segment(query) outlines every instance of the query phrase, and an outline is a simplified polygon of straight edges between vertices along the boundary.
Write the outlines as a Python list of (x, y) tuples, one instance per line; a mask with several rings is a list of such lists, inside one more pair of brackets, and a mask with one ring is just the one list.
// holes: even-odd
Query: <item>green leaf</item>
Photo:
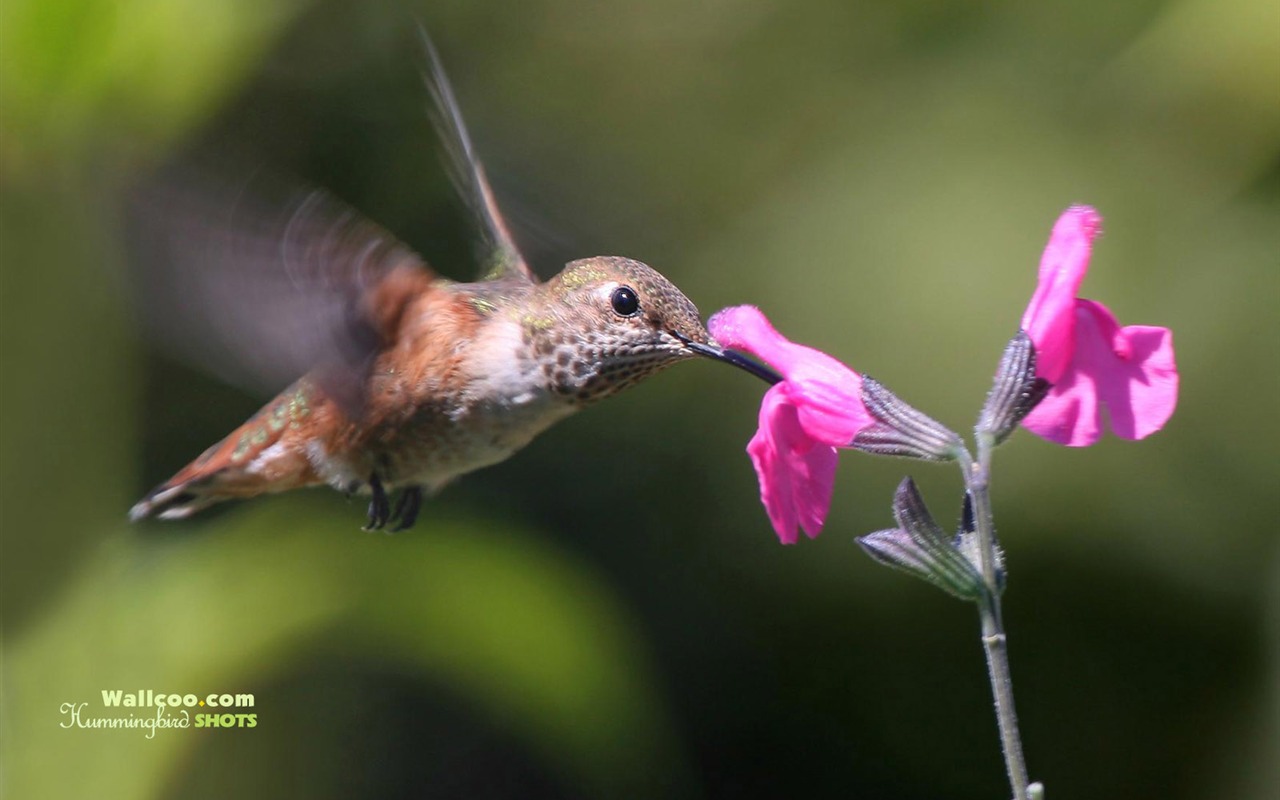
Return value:
[(306, 4), (301, 0), (283, 2), (174, 0), (11, 0), (0, 4), (0, 49), (6, 62), (0, 73), (0, 173), (40, 175), (51, 164), (63, 165), (102, 146), (110, 147), (113, 158), (146, 156), (208, 115), (247, 75), (275, 39)]
[[(615, 598), (586, 569), (521, 531), (466, 522), (436, 523), (396, 537), (356, 533), (351, 518), (308, 516), (302, 503), (277, 502), (203, 535), (143, 536), (134, 529), (113, 536), (58, 604), (7, 649), (3, 718), (6, 745), (5, 797), (156, 797), (209, 733), (195, 728), (158, 730), (151, 740), (144, 729), (64, 729), (60, 704), (87, 702), (83, 716), (121, 716), (124, 709), (104, 709), (101, 692), (113, 689), (187, 693), (250, 692), (327, 653), (354, 653), (456, 691), (495, 725), (518, 737), (566, 780), (584, 787), (588, 795), (627, 795), (649, 780), (677, 781), (679, 774), (662, 705), (645, 670), (646, 657)], [(260, 710), (257, 731), (243, 733), (258, 735), (271, 729), (272, 719)]]

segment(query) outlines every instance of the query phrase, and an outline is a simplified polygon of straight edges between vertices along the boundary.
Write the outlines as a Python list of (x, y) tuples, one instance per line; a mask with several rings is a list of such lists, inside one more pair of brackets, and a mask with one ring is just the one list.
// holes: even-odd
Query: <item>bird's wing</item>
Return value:
[(438, 280), (420, 257), (386, 231), (321, 190), (278, 190), (264, 177), (233, 183), (205, 169), (172, 168), (133, 193), (127, 227), (134, 293), (142, 322), (158, 345), (232, 383), (272, 394), (309, 371), (354, 420), (363, 412), (366, 378), (374, 356), (389, 344), (404, 304)]
[(425, 29), (418, 26), (427, 62), (423, 78), (431, 100), (431, 118), (443, 145), (449, 174), (457, 190), (467, 203), (479, 223), (484, 251), (482, 255), (482, 280), (510, 278), (535, 284), (539, 281), (517, 247), (498, 207), (481, 162), (475, 150), (440, 58)]

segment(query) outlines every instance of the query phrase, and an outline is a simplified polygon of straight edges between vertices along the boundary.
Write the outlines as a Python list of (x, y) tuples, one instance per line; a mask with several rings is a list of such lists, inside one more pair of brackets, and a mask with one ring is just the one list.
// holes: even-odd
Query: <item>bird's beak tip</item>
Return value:
[(698, 342), (678, 332), (673, 333), (679, 339), (695, 354), (732, 365), (752, 374), (772, 385), (782, 381), (783, 377), (771, 368), (735, 351), (725, 349), (712, 339), (705, 342)]

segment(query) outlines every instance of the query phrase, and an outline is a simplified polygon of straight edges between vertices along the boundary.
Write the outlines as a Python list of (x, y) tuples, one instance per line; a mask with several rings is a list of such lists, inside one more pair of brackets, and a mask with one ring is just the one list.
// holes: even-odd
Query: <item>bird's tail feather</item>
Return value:
[(132, 507), (128, 515), (134, 521), (152, 517), (169, 520), (185, 518), (211, 505), (227, 500), (283, 491), (321, 482), (303, 447), (292, 446), (296, 431), (290, 423), (290, 413), (297, 413), (297, 393), (287, 391), (224, 439), (211, 447), (172, 477), (151, 491)]

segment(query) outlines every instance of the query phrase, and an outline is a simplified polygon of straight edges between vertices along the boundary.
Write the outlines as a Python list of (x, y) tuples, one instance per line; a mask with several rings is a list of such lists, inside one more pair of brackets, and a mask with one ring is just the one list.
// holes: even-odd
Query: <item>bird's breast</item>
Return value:
[(550, 390), (544, 371), (530, 355), (521, 325), (513, 320), (489, 319), (468, 338), (454, 341), (448, 360), (429, 368), (406, 368), (381, 380), (381, 396), (394, 397), (399, 409), (382, 413), (381, 422), (366, 440), (368, 450), (385, 483), (396, 485), (420, 484), (437, 487), (467, 472), (502, 461), (529, 443), (537, 435), (576, 410), (573, 404)]

